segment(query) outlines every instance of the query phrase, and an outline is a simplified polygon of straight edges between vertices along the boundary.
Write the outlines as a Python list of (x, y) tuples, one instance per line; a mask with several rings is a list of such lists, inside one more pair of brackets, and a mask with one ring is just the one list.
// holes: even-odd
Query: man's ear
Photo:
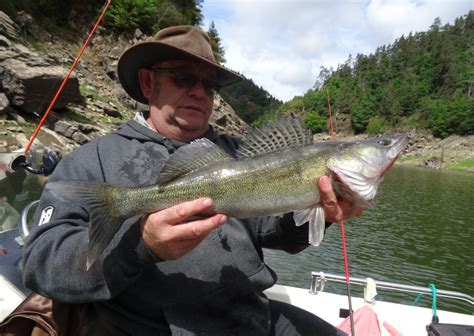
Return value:
[(151, 95), (153, 91), (153, 71), (149, 69), (146, 69), (143, 68), (139, 69), (138, 74), (139, 81), (143, 96), (148, 99)]

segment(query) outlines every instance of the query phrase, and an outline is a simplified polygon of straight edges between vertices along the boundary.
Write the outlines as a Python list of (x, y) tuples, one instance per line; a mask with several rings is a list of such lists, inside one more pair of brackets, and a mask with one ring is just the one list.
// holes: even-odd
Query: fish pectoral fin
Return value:
[(314, 215), (310, 217), (309, 228), (309, 236), (308, 240), (311, 245), (315, 246), (319, 246), (324, 237), (325, 229), (325, 215), (323, 207), (318, 205), (314, 211)]
[(302, 210), (293, 212), (293, 218), (295, 222), (296, 226), (300, 226), (310, 221), (310, 215), (314, 208), (309, 208)]
[(297, 226), (300, 226), (304, 224), (309, 222), (309, 228), (308, 241), (311, 245), (318, 246), (321, 242), (324, 236), (325, 228), (325, 216), (323, 207), (319, 205), (318, 206), (298, 211), (293, 212), (293, 218)]
[(206, 138), (202, 138), (181, 147), (175, 152), (165, 164), (162, 169), (159, 176), (159, 184), (168, 182), (178, 177), (189, 173), (200, 168), (205, 167), (213, 163), (225, 160), (232, 160), (233, 158), (222, 149), (211, 141)]

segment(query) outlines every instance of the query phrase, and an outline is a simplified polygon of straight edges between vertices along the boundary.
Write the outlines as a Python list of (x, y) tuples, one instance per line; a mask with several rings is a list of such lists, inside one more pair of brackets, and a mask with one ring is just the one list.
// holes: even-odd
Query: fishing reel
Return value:
[(61, 159), (61, 156), (59, 152), (51, 151), (53, 150), (49, 150), (42, 156), (42, 164), (40, 168), (34, 168), (31, 164), (27, 162), (27, 158), (24, 154), (20, 154), (13, 159), (10, 164), (10, 168), (15, 171), (22, 169), (34, 174), (47, 176), (51, 174)]

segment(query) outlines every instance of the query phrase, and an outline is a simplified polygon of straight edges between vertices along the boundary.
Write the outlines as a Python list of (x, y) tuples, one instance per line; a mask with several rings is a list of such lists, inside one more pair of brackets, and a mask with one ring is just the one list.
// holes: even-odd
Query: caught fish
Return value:
[(331, 176), (333, 188), (338, 197), (345, 199), (355, 206), (368, 206), (375, 197), (380, 182), (407, 144), (407, 135), (380, 137), (369, 140), (352, 142), (325, 142), (313, 143), (311, 131), (305, 129), (300, 119), (288, 119), (271, 123), (260, 129), (253, 129), (240, 147), (236, 159), (207, 139), (199, 139), (178, 149), (160, 171), (158, 184), (147, 187), (127, 188), (92, 182), (50, 182), (45, 187), (54, 195), (65, 200), (74, 200), (80, 197), (87, 201), (90, 217), (89, 246), (87, 268), (91, 266), (110, 242), (126, 218), (136, 215), (153, 212), (205, 196), (213, 199), (215, 212), (238, 218), (249, 218), (293, 212), (296, 225), (310, 222), (309, 242), (317, 246), (323, 238), (325, 225), (324, 214), (316, 181), (323, 175)]

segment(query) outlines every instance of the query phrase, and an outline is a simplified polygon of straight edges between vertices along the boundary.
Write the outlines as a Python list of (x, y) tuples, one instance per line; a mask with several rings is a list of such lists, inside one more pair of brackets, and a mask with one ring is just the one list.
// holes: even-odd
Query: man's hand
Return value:
[(337, 222), (354, 217), (360, 216), (365, 209), (365, 208), (356, 206), (347, 201), (343, 200), (338, 200), (332, 188), (331, 179), (327, 176), (323, 176), (318, 180), (318, 185), (321, 197), (321, 201), (323, 205), (325, 216), (325, 220), (329, 222)]
[(157, 257), (163, 260), (170, 260), (178, 258), (186, 254), (199, 244), (212, 230), (227, 222), (227, 216), (220, 214), (216, 214), (210, 217), (200, 220), (185, 222), (191, 216), (205, 212), (213, 208), (213, 203), (211, 199), (207, 198), (201, 198), (196, 200), (182, 203), (164, 210), (146, 215), (142, 218), (141, 223), (142, 236), (146, 246)]

